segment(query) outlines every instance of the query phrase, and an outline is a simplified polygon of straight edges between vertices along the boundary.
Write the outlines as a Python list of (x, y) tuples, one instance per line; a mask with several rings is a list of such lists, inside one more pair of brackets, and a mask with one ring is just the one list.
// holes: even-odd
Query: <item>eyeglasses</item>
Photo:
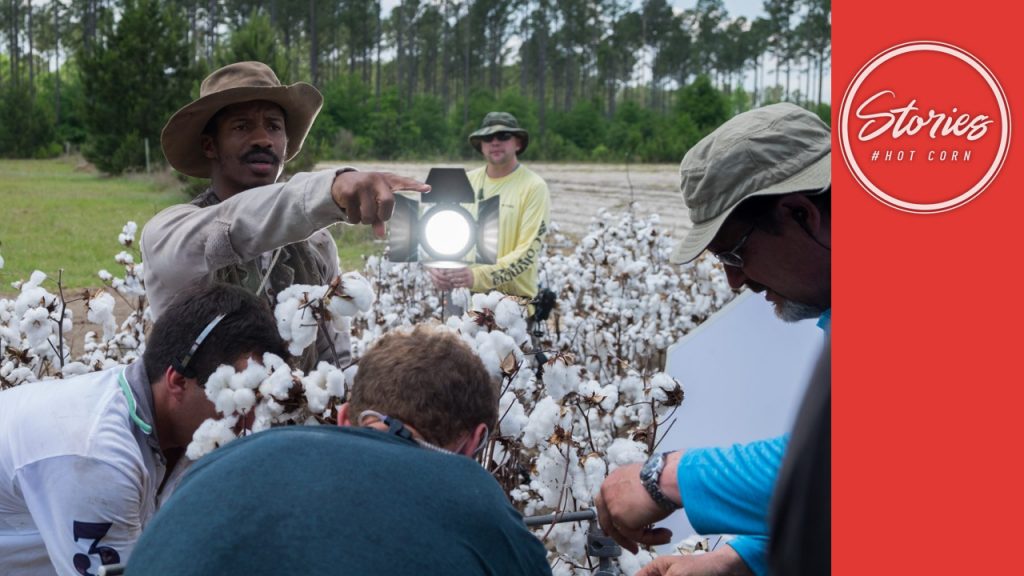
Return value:
[(744, 234), (733, 248), (727, 251), (719, 253), (714, 253), (714, 256), (724, 265), (737, 268), (741, 268), (745, 265), (743, 257), (739, 253), (748, 239), (756, 228), (756, 223)]
[(500, 141), (504, 142), (510, 140), (514, 135), (510, 132), (499, 132), (491, 134), (480, 137), (482, 141), (488, 143), (492, 142), (496, 138)]

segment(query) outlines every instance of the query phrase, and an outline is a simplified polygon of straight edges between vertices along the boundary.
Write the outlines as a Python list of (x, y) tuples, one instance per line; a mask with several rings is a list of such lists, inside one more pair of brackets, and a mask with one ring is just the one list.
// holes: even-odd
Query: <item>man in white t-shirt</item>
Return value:
[(141, 361), (69, 379), (31, 383), (0, 393), (0, 575), (95, 574), (101, 565), (126, 562), (143, 528), (172, 489), (189, 462), (183, 453), (201, 422), (217, 415), (203, 388), (208, 377), (220, 364), (242, 365), (251, 355), (271, 352), (286, 357), (285, 348), (268, 307), (243, 289), (222, 284), (198, 287), (181, 293), (154, 326)]

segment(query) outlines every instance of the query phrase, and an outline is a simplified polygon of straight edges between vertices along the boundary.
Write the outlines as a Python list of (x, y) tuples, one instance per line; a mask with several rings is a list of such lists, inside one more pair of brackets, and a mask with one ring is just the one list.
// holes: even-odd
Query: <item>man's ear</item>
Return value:
[(481, 423), (476, 426), (471, 435), (469, 440), (459, 452), (461, 454), (472, 458), (481, 444), (486, 438), (488, 429), (486, 424)]
[(349, 416), (349, 411), (350, 405), (346, 402), (339, 407), (337, 421), (337, 425), (344, 427), (348, 427), (352, 426)]
[(185, 392), (189, 379), (178, 372), (173, 367), (169, 366), (165, 369), (164, 378), (169, 397), (179, 401), (184, 397)]
[(207, 134), (203, 134), (201, 137), (201, 146), (204, 156), (209, 159), (217, 159), (218, 157), (216, 143), (213, 137)]
[(798, 193), (784, 195), (777, 204), (777, 221), (782, 221), (789, 218), (815, 238), (821, 225), (821, 213), (818, 208), (805, 194)]

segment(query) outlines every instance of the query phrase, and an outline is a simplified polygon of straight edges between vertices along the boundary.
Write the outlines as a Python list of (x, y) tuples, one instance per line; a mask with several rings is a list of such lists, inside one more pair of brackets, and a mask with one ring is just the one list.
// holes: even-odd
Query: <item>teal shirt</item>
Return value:
[[(739, 535), (728, 542), (756, 576), (767, 575), (768, 533), (767, 518), (771, 498), (789, 439), (789, 434), (774, 438), (726, 448), (706, 448), (686, 450), (677, 469), (677, 477), (688, 519), (697, 532), (710, 534), (723, 533)], [(831, 320), (831, 308), (819, 317), (817, 324), (830, 338)]]
[(127, 575), (280, 575), (284, 574), (551, 575), (544, 546), (527, 528), (493, 477), (471, 458), (434, 452), (394, 435), (365, 428), (342, 428), (324, 425), (276, 428), (238, 440), (199, 460), (146, 528), (127, 565)]

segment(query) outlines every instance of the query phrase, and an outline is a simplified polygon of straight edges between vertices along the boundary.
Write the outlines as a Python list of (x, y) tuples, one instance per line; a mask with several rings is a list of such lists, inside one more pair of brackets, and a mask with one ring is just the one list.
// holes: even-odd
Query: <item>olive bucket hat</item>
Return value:
[(479, 152), (481, 152), (481, 138), (488, 135), (501, 132), (508, 132), (516, 135), (521, 139), (522, 146), (518, 153), (521, 154), (527, 149), (529, 141), (529, 136), (528, 132), (520, 127), (518, 121), (512, 114), (505, 112), (490, 112), (484, 118), (479, 129), (468, 136), (472, 146)]
[(260, 62), (238, 62), (223, 67), (211, 73), (201, 84), (199, 98), (179, 110), (169, 119), (161, 134), (161, 147), (170, 165), (180, 172), (198, 178), (210, 178), (210, 162), (203, 153), (201, 146), (201, 135), (208, 122), (219, 111), (229, 105), (258, 100), (273, 102), (284, 110), (288, 144), (283, 158), (286, 162), (298, 154), (313, 122), (322, 107), (323, 97), (313, 85), (301, 82), (286, 86), (282, 84), (271, 68)]
[(788, 102), (755, 109), (733, 117), (699, 142), (685, 154), (680, 166), (680, 187), (693, 227), (676, 247), (670, 259), (672, 263), (684, 263), (695, 259), (711, 242), (724, 222), (743, 200), (756, 196), (780, 195), (798, 192), (818, 194), (830, 186), (831, 178), (831, 131), (818, 116), (803, 108)]

